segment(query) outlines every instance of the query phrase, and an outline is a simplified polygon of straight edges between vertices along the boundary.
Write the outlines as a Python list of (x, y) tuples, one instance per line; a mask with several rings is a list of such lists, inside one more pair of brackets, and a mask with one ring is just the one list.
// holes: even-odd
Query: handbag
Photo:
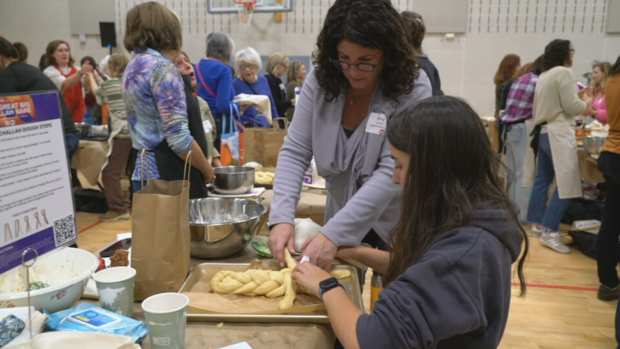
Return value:
[(234, 117), (236, 111), (238, 116), (237, 109), (230, 105), (230, 114), (223, 116), (222, 124), (224, 125), (228, 120), (228, 132), (223, 132), (221, 135), (221, 140), (220, 160), (223, 166), (238, 166), (243, 164), (242, 149), (242, 135), (239, 130), (238, 124)]

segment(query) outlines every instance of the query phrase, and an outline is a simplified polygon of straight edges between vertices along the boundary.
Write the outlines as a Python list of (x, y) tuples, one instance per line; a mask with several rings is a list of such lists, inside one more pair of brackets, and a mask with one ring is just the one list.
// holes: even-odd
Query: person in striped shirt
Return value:
[(520, 222), (525, 222), (532, 188), (523, 187), (523, 174), (526, 151), (528, 151), (528, 134), (526, 129), (525, 121), (531, 119), (533, 114), (533, 109), (534, 95), (537, 81), (542, 69), (542, 55), (533, 64), (529, 64), (529, 69), (512, 83), (507, 96), (506, 107), (503, 112), (501, 120), (504, 125), (504, 144), (506, 151), (505, 161), (514, 176), (512, 180), (507, 182), (507, 186), (508, 195), (511, 200), (520, 210), (519, 216)]
[(106, 69), (111, 78), (98, 85), (91, 73), (87, 75), (90, 87), (99, 105), (107, 104), (110, 112), (108, 124), (111, 130), (109, 143), (110, 147), (107, 164), (102, 169), (102, 179), (109, 211), (99, 217), (100, 221), (115, 221), (128, 219), (130, 215), (124, 199), (120, 182), (120, 176), (128, 161), (132, 147), (131, 137), (127, 120), (126, 110), (121, 93), (121, 79), (129, 60), (124, 54), (116, 53), (109, 57)]

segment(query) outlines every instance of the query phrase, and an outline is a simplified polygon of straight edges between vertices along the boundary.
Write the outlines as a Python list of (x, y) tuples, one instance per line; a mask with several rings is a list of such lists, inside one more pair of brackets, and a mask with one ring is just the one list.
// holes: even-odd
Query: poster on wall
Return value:
[[(25, 249), (32, 248), (42, 255), (59, 247), (74, 243), (77, 238), (74, 206), (58, 95), (56, 91), (14, 95), (0, 95), (0, 274), (21, 264), (22, 254)], [(30, 260), (35, 254), (28, 254)]]

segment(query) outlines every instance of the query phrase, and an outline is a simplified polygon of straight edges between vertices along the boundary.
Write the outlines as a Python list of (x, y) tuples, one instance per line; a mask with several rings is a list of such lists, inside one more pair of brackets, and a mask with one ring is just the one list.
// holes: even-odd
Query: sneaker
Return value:
[(540, 242), (544, 245), (552, 249), (557, 252), (566, 254), (570, 253), (570, 248), (563, 243), (562, 243), (560, 234), (557, 232), (550, 232), (544, 231), (540, 238)]
[(620, 296), (620, 287), (616, 286), (615, 288), (611, 288), (607, 286), (601, 284), (598, 290), (597, 297), (599, 300), (606, 301), (612, 301), (617, 300)]
[(543, 228), (540, 227), (535, 224), (534, 223), (531, 227), (531, 236), (535, 238), (539, 238), (542, 234), (543, 232)]
[(115, 221), (126, 220), (130, 218), (130, 215), (129, 211), (121, 212), (109, 211), (104, 214), (99, 216), (99, 220), (100, 220), (104, 222), (113, 222)]

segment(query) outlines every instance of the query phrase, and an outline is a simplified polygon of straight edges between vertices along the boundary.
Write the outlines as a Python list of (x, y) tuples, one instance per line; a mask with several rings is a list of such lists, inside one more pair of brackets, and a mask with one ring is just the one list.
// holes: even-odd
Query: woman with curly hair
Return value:
[(284, 249), (294, 252), (294, 216), (305, 173), (314, 155), (319, 175), (326, 179), (328, 194), (324, 226), (319, 234), (307, 240), (303, 246), (303, 252), (312, 263), (323, 268), (329, 268), (339, 246), (359, 245), (366, 236), (377, 237), (370, 244), (378, 244), (379, 237), (385, 241), (400, 217), (400, 202), (399, 187), (391, 181), (394, 164), (385, 135), (388, 120), (400, 105), (431, 97), (431, 87), (426, 73), (419, 69), (398, 13), (389, 0), (366, 1), (362, 0), (337, 0), (327, 14), (324, 26), (317, 40), (317, 49), (313, 55), (314, 69), (308, 75), (303, 87), (285, 143), (279, 154), (271, 213), (269, 220), (272, 228), (268, 243), (276, 258), (284, 263)]

